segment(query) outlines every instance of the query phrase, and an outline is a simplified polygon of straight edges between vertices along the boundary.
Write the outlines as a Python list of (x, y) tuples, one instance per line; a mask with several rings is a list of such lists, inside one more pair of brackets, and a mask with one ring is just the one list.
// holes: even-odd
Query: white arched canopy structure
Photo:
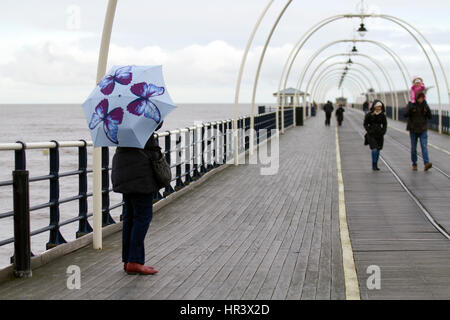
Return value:
[[(391, 16), (379, 14), (341, 14), (343, 15), (338, 15), (327, 18), (321, 21), (306, 32), (300, 39), (294, 47), (285, 63), (280, 80), (279, 90), (280, 92), (282, 80), (284, 77), (284, 90), (286, 87), (288, 78), (295, 60), (298, 54), (312, 35), (326, 25), (338, 20), (346, 18), (358, 18), (362, 19), (367, 18), (381, 18), (395, 23), (407, 31), (414, 39), (420, 47), (425, 55), (428, 62), (433, 73), (433, 77), (438, 88), (439, 84), (433, 64), (427, 52), (418, 38), (411, 32), (410, 28), (417, 32), (425, 41), (430, 47), (439, 63), (440, 68), (444, 76), (449, 98), (450, 100), (450, 92), (446, 75), (441, 62), (430, 42), (415, 28), (413, 26), (398, 18)], [(440, 95), (440, 89), (437, 88), (439, 104), (439, 131), (442, 132), (442, 105)], [(284, 106), (282, 103), (282, 110), (284, 110)]]
[[(334, 72), (339, 71), (341, 75), (346, 70), (342, 70), (342, 68), (338, 69), (333, 69), (325, 68), (316, 78), (313, 82), (311, 89), (310, 102), (314, 101), (312, 97), (315, 97), (315, 90), (317, 87), (317, 85), (323, 82), (323, 77), (329, 75)], [(364, 84), (364, 88), (373, 88), (373, 86), (369, 78), (360, 70), (356, 69), (352, 68), (354, 69), (348, 70), (346, 77), (349, 77), (350, 75), (354, 78), (358, 79), (360, 83)], [(331, 68), (334, 65), (330, 65)]]
[[(396, 91), (395, 93), (393, 87), (392, 79), (388, 73), (377, 60), (367, 55), (359, 53), (355, 53), (350, 56), (356, 56), (354, 55), (360, 56), (366, 58), (376, 65), (381, 72), (384, 76), (389, 87), (389, 91), (391, 92), (391, 98), (394, 105), (392, 106), (396, 109), (398, 109), (398, 99)], [(337, 54), (332, 56), (331, 56), (323, 61), (314, 71), (313, 74), (314, 75), (323, 63), (327, 61), (327, 59), (332, 58), (338, 56), (347, 56), (350, 54)], [(310, 82), (308, 82), (307, 85), (306, 89), (308, 92), (309, 88)], [(303, 103), (304, 110), (306, 107), (306, 102), (304, 99), (304, 105)], [(298, 84), (301, 85), (301, 82)]]
[[(392, 50), (383, 44), (379, 42), (371, 40), (336, 40), (325, 45), (318, 50), (313, 54), (305, 65), (302, 71), (300, 79), (297, 85), (297, 90), (300, 90), (305, 76), (308, 70), (312, 63), (322, 52), (328, 48), (337, 44), (342, 43), (353, 42), (351, 43), (360, 42), (365, 42), (373, 44), (377, 46), (382, 49), (390, 55), (398, 67), (402, 75), (405, 82), (406, 91), (410, 90), (409, 89), (409, 84), (404, 69), (410, 78), (409, 72), (401, 58)], [(394, 114), (394, 119), (398, 119), (398, 107), (394, 109), (397, 111)], [(357, 55), (357, 53), (349, 53), (349, 55)], [(406, 101), (408, 99), (405, 97)], [(390, 84), (393, 85), (393, 82)]]
[[(314, 88), (313, 86), (314, 94), (312, 90), (312, 94), (314, 98), (315, 98), (318, 91), (326, 85), (330, 83), (328, 81), (332, 79), (336, 81), (332, 84), (337, 87), (337, 83), (340, 79), (341, 74), (331, 72), (324, 75), (321, 79), (319, 83), (318, 82)], [(345, 80), (349, 79), (352, 83), (357, 85), (358, 92), (359, 91), (364, 92), (364, 90), (368, 88), (368, 86), (361, 82), (360, 78), (357, 78), (356, 75), (347, 75)]]
[[(319, 99), (316, 100), (320, 101), (324, 101), (327, 93), (333, 87), (337, 86), (336, 82), (340, 79), (338, 75), (334, 75), (324, 76), (324, 81), (319, 85), (316, 92), (320, 95)], [(362, 88), (364, 88), (357, 80), (351, 77), (348, 77), (349, 83), (344, 83), (343, 86), (344, 87), (350, 83), (353, 85), (353, 90), (354, 92), (358, 92)], [(354, 98), (356, 101), (357, 93), (356, 95), (355, 93)], [(313, 97), (316, 98), (317, 94)]]

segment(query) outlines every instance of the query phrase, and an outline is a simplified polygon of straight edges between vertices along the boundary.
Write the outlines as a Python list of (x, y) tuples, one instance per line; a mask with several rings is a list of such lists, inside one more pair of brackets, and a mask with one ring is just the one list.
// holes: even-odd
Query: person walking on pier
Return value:
[(385, 113), (385, 107), (383, 103), (379, 100), (375, 100), (371, 109), (369, 113), (365, 115), (364, 122), (364, 127), (366, 131), (365, 140), (365, 145), (369, 145), (372, 152), (372, 169), (375, 171), (379, 171), (378, 164), (379, 156), (384, 144), (384, 136), (387, 130), (387, 121)]
[[(129, 147), (117, 147), (112, 163), (112, 173), (111, 177), (114, 191), (123, 194), (124, 203), (123, 208), (122, 251), (122, 260), (124, 264), (124, 270), (129, 274), (136, 274), (151, 275), (159, 272), (151, 266), (145, 266), (145, 257), (144, 240), (148, 230), (153, 214), (153, 193), (170, 184), (171, 176), (170, 170), (158, 144), (158, 140), (152, 134), (146, 144), (144, 149), (133, 148)], [(160, 167), (164, 168), (160, 171), (165, 171), (165, 176), (162, 180), (161, 175), (158, 169)], [(160, 129), (162, 125), (162, 121), (156, 129)]]
[(368, 113), (369, 109), (369, 102), (366, 100), (363, 104), (363, 111), (366, 115)]
[(404, 116), (408, 119), (407, 124), (407, 129), (410, 133), (411, 147), (411, 152), (412, 170), (417, 172), (417, 143), (419, 139), (420, 142), (424, 164), (424, 171), (428, 170), (433, 166), (429, 159), (427, 144), (428, 137), (427, 128), (428, 119), (432, 118), (431, 111), (425, 99), (424, 91), (417, 91), (415, 98), (415, 103), (409, 103), (405, 111)]
[(330, 126), (330, 122), (332, 113), (334, 109), (331, 101), (328, 100), (326, 104), (325, 104), (323, 108), (326, 115), (325, 125), (328, 126)]
[(335, 113), (338, 123), (339, 126), (341, 126), (344, 119), (344, 113), (345, 111), (342, 105), (343, 104), (339, 104), (339, 106)]

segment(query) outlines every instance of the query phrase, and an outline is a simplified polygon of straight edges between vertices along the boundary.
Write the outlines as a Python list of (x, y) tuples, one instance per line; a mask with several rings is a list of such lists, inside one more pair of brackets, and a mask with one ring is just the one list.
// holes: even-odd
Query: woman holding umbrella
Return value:
[(158, 272), (152, 267), (144, 265), (145, 261), (144, 240), (152, 219), (153, 209), (153, 193), (170, 184), (171, 178), (170, 168), (162, 154), (158, 142), (153, 133), (161, 128), (164, 118), (176, 108), (167, 91), (162, 73), (162, 66), (145, 66), (127, 65), (125, 66), (114, 66), (100, 81), (83, 104), (83, 108), (93, 141), (95, 147), (117, 147), (113, 160), (111, 177), (114, 191), (123, 194), (123, 242), (122, 259), (124, 263), (124, 269), (130, 274), (154, 274)]
[[(124, 202), (123, 211), (122, 250), (122, 260), (124, 264), (124, 270), (129, 274), (139, 274), (150, 275), (159, 272), (151, 266), (145, 266), (145, 259), (144, 240), (151, 222), (153, 213), (153, 193), (158, 191), (169, 184), (171, 179), (170, 168), (162, 171), (158, 166), (164, 166), (165, 160), (158, 144), (158, 140), (152, 135), (148, 140), (144, 149), (128, 147), (117, 147), (112, 164), (112, 177), (113, 189), (115, 192), (122, 193)], [(161, 178), (161, 173), (166, 173), (165, 177)], [(163, 123), (161, 123), (156, 130), (160, 129)]]
[(378, 162), (381, 149), (382, 151), (384, 140), (384, 136), (387, 130), (387, 121), (385, 113), (385, 107), (383, 103), (379, 100), (375, 100), (369, 113), (365, 115), (364, 122), (364, 127), (366, 131), (365, 140), (365, 145), (369, 145), (372, 152), (372, 169), (375, 171), (379, 171)]

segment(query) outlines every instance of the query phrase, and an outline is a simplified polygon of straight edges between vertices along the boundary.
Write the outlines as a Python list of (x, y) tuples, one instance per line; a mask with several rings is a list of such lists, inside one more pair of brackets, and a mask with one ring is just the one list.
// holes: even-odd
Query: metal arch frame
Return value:
[[(383, 90), (380, 88), (382, 88), (380, 82), (378, 78), (372, 71), (372, 70), (363, 64), (357, 63), (354, 62), (354, 64), (361, 66), (367, 70), (372, 76), (377, 84), (379, 90)], [(382, 94), (385, 101), (386, 101), (386, 99), (385, 92), (380, 92), (380, 94)], [(374, 88), (373, 84), (371, 83), (369, 83), (372, 88)], [(349, 69), (352, 70), (356, 70), (360, 71), (357, 69)]]
[[(325, 45), (314, 53), (309, 60), (305, 65), (301, 74), (300, 87), (303, 83), (304, 78), (309, 68), (312, 63), (319, 55), (321, 53), (328, 48), (336, 44), (342, 43), (353, 42), (366, 42), (374, 44), (386, 51), (393, 59), (396, 63), (402, 74), (405, 82), (406, 87), (409, 89), (409, 83), (406, 77), (402, 68), (396, 59), (399, 59), (409, 75), (409, 71), (408, 70), (401, 59), (392, 50), (392, 53), (388, 47), (383, 44), (376, 41), (370, 40), (337, 40), (329, 43)], [(350, 53), (353, 55), (355, 53)]]
[[(327, 85), (327, 81), (330, 81), (328, 80), (336, 75), (334, 74), (326, 74), (321, 77), (321, 81), (317, 83), (315, 87), (313, 88), (314, 92), (314, 98), (316, 98), (324, 87)], [(347, 79), (350, 79), (355, 82), (356, 81), (359, 85), (361, 91), (362, 89), (362, 92), (365, 92), (367, 88), (364, 83), (357, 79), (352, 76), (351, 76)]]
[[(405, 83), (406, 83), (408, 87), (411, 80), (411, 75), (409, 71), (409, 70), (401, 57), (392, 49), (383, 43), (378, 41), (365, 39), (360, 39), (358, 40), (352, 40), (352, 42), (367, 43), (373, 44), (381, 48), (389, 54), (393, 59), (396, 63), (399, 69), (402, 73)], [(405, 72), (406, 70), (406, 74), (405, 76)]]
[(255, 35), (265, 15), (272, 4), (275, 0), (269, 0), (269, 2), (261, 13), (258, 19), (248, 40), (247, 45), (242, 58), (237, 81), (235, 94), (234, 107), (233, 127), (234, 157), (234, 164), (236, 167), (239, 163), (238, 162), (239, 153), (238, 146), (238, 119), (239, 97), (240, 89), (242, 77), (247, 58), (250, 47), (253, 41)]
[[(321, 85), (321, 93), (323, 97), (320, 97), (321, 100), (325, 100), (326, 93), (334, 86), (337, 84), (333, 83), (339, 79), (336, 75), (331, 75), (326, 78), (326, 79)], [(344, 83), (343, 86), (345, 86), (350, 84), (354, 85), (353, 90), (358, 91), (358, 89), (360, 89), (364, 92), (363, 86), (361, 89), (361, 84), (360, 84), (355, 80), (352, 78), (348, 78), (351, 82)], [(356, 95), (353, 97), (356, 98)]]
[[(425, 40), (432, 50), (440, 64), (441, 70), (446, 79), (447, 89), (450, 98), (450, 91), (448, 87), (446, 75), (438, 56), (431, 44), (419, 31), (408, 23), (400, 19), (393, 16), (385, 15), (363, 14), (342, 14), (340, 15), (336, 15), (325, 19), (321, 21), (308, 30), (300, 39), (294, 47), (285, 63), (282, 74), (280, 79), (280, 83), (278, 92), (280, 92), (283, 77), (286, 73), (284, 84), (284, 88), (286, 88), (288, 78), (294, 62), (298, 54), (311, 36), (324, 26), (332, 22), (345, 18), (359, 18), (361, 19), (373, 17), (377, 17), (385, 19), (395, 23), (399, 25), (409, 33), (417, 42), (426, 56), (433, 73), (434, 78), (437, 88), (439, 85), (433, 65), (424, 47), (417, 38), (402, 22), (414, 30)], [(439, 132), (442, 133), (442, 107), (439, 88), (438, 87), (439, 109)], [(297, 50), (294, 56), (292, 56), (297, 46), (298, 46)], [(286, 70), (290, 60), (291, 62), (287, 71)], [(284, 110), (284, 104), (282, 104), (282, 110)]]
[[(364, 57), (368, 59), (378, 67), (386, 79), (388, 83), (389, 89), (391, 93), (391, 97), (393, 104), (396, 104), (393, 106), (398, 108), (398, 100), (397, 93), (393, 94), (394, 90), (393, 91), (392, 80), (389, 74), (385, 72), (384, 68), (381, 65), (377, 60), (367, 55), (359, 53), (354, 53), (356, 54), (351, 54), (350, 56), (359, 56)], [(350, 55), (348, 54), (338, 54), (334, 56), (348, 56)], [(306, 101), (304, 101), (304, 105), (302, 106), (306, 107)], [(305, 90), (308, 90), (309, 86), (309, 82), (307, 85), (307, 89)], [(395, 97), (396, 99), (393, 98)]]
[[(361, 70), (357, 69), (352, 69), (347, 72), (350, 72), (351, 70), (352, 74), (351, 75), (359, 79), (360, 82), (365, 84), (366, 83), (362, 80), (363, 78), (368, 82), (369, 86), (373, 88), (373, 84), (372, 83), (369, 79)], [(316, 78), (313, 83), (311, 91), (310, 99), (313, 97), (315, 92), (313, 91), (316, 87), (317, 84), (322, 77), (325, 73), (325, 71), (328, 71), (327, 75), (328, 74), (332, 73), (331, 72), (337, 71), (339, 70), (341, 72), (346, 70), (338, 69), (328, 70), (330, 68), (326, 67), (328, 68), (323, 69), (319, 75)], [(339, 64), (344, 64), (342, 63), (337, 63), (333, 65), (330, 65), (330, 67)], [(352, 73), (354, 72), (359, 72), (356, 74)], [(358, 76), (362, 74), (362, 77)]]
[[(320, 87), (320, 97), (317, 97), (321, 100), (324, 101), (326, 95), (332, 87), (337, 85), (333, 82), (338, 81), (338, 78), (334, 75), (332, 76), (327, 77), (326, 82), (322, 83)], [(356, 80), (352, 78), (348, 78), (349, 82), (344, 82), (343, 86), (350, 84), (353, 84), (356, 92), (360, 90), (364, 91), (364, 89), (358, 88)], [(354, 97), (355, 101), (357, 96), (355, 93)], [(360, 83), (359, 86), (361, 86)]]
[[(381, 84), (378, 78), (372, 70), (363, 64), (355, 62), (353, 63), (360, 66), (361, 66), (367, 70), (372, 76), (376, 82), (378, 86), (379, 90), (382, 90)], [(347, 54), (334, 54), (336, 55), (332, 55), (323, 61), (322, 62), (314, 72), (310, 78), (309, 82), (310, 81), (312, 81), (313, 77), (320, 67), (322, 65), (327, 61), (333, 58), (340, 56), (344, 56)], [(384, 100), (386, 101), (386, 98), (385, 93), (380, 91), (380, 93), (383, 93)]]
[[(383, 44), (379, 42), (371, 40), (358, 40), (337, 40), (329, 43), (325, 45), (314, 53), (309, 60), (305, 65), (301, 74), (302, 75), (297, 86), (297, 88), (299, 91), (303, 83), (304, 78), (306, 75), (306, 73), (309, 69), (309, 67), (312, 63), (319, 55), (322, 52), (328, 48), (336, 44), (340, 43), (353, 42), (351, 43), (360, 42), (364, 42), (371, 43), (378, 46), (389, 54), (397, 65), (402, 75), (405, 82), (406, 90), (407, 92), (409, 89), (409, 83), (404, 72), (401, 65), (403, 65), (409, 77), (410, 77), (409, 71), (405, 65), (402, 59), (392, 50)], [(400, 63), (396, 60), (399, 59)], [(397, 111), (398, 113), (398, 108)]]
[[(281, 133), (284, 133), (284, 105), (285, 95), (284, 93), (281, 101), (280, 100), (280, 93), (283, 81), (283, 77), (285, 77), (284, 86), (284, 90), (286, 89), (287, 81), (290, 72), (292, 68), (292, 65), (296, 58), (299, 52), (309, 38), (324, 26), (332, 22), (345, 18), (345, 15), (340, 14), (340, 15), (331, 16), (319, 22), (312, 27), (305, 33), (301, 37), (291, 51), (288, 58), (285, 63), (282, 72), (279, 83), (277, 98), (277, 114), (281, 102), (282, 127)], [(300, 45), (300, 46), (294, 56), (295, 49)], [(294, 119), (295, 117), (295, 107), (294, 109)], [(289, 61), (292, 63), (289, 66)]]
[(431, 44), (427, 38), (416, 28), (406, 21), (401, 19), (394, 16), (386, 15), (377, 15), (380, 17), (395, 23), (400, 26), (408, 32), (416, 41), (422, 49), (429, 63), (432, 70), (434, 79), (436, 83), (437, 93), (438, 91), (439, 111), (439, 133), (442, 134), (442, 105), (440, 93), (440, 89), (437, 78), (436, 73), (430, 58), (428, 54), (422, 44), (419, 40), (406, 26), (412, 29), (423, 38), (428, 45), (431, 49), (435, 57), (439, 64), (442, 73), (444, 77), (448, 95), (449, 101), (450, 103), (450, 90), (446, 73), (441, 61), (439, 57)]
[[(320, 87), (325, 85), (330, 78), (333, 78), (333, 80), (336, 76), (339, 76), (339, 74), (330, 72), (321, 77), (321, 79), (320, 83), (317, 83), (315, 88), (313, 89), (317, 89), (314, 93), (314, 97), (316, 97), (316, 94), (317, 92)], [(367, 87), (365, 83), (361, 82), (361, 80), (353, 75), (348, 75), (348, 79), (350, 79), (352, 81), (357, 83), (360, 90), (362, 90), (364, 92)], [(313, 93), (311, 94), (312, 96), (313, 94)], [(336, 78), (339, 79), (338, 77)]]
[[(314, 93), (313, 89), (322, 77), (324, 75), (325, 71), (328, 71), (327, 75), (328, 74), (332, 73), (330, 72), (340, 71), (342, 75), (342, 72), (346, 70), (344, 70), (336, 68), (331, 70), (328, 68), (339, 64), (344, 64), (342, 63), (336, 63), (322, 70), (321, 72), (316, 78), (313, 82), (310, 98), (310, 100)], [(348, 72), (352, 72), (351, 75), (357, 78), (363, 83), (365, 84), (366, 83), (363, 81), (363, 77), (366, 82), (368, 82), (369, 86), (373, 86), (370, 80), (369, 79), (361, 70), (357, 69), (353, 69), (348, 71)], [(349, 75), (350, 73), (346, 74)], [(354, 73), (357, 72), (359, 73)]]
[[(259, 61), (255, 77), (253, 88), (251, 104), (250, 123), (250, 135), (249, 144), (250, 142), (249, 151), (252, 156), (254, 149), (254, 115), (256, 94), (260, 73), (260, 72), (265, 55), (267, 49), (272, 37), (274, 32), (278, 25), (282, 17), (286, 11), (289, 5), (291, 4), (292, 0), (288, 0), (274, 23), (270, 32), (267, 38), (262, 52)], [(278, 118), (279, 116), (277, 111), (276, 116), (276, 129), (278, 132)], [(294, 127), (295, 125), (295, 117), (294, 119)]]
[[(306, 64), (302, 71), (300, 79), (297, 85), (297, 90), (300, 90), (307, 72), (312, 63), (319, 55), (322, 52), (333, 45), (345, 42), (353, 42), (353, 40), (337, 40), (329, 43), (325, 45), (318, 50), (314, 53)], [(404, 77), (405, 83), (407, 89), (405, 90), (409, 90), (409, 88), (408, 83), (402, 69), (395, 59), (395, 57), (387, 51), (391, 56), (397, 64), (401, 72)], [(358, 53), (350, 53), (352, 54), (348, 56), (354, 55), (358, 55)], [(394, 114), (398, 114), (398, 107), (396, 108), (397, 112)], [(397, 99), (397, 107), (398, 105), (398, 97), (396, 97)], [(391, 85), (393, 85), (392, 81), (391, 80)], [(394, 100), (393, 98), (393, 103), (395, 103)], [(305, 108), (305, 103), (304, 106)]]
[[(322, 76), (321, 77), (320, 82), (316, 83), (315, 87), (313, 88), (314, 92), (312, 95), (315, 98), (323, 87), (325, 86), (330, 79), (331, 78), (335, 79), (333, 78), (338, 74), (328, 73)], [(363, 91), (364, 93), (366, 88), (367, 90), (367, 87), (363, 81), (362, 83), (360, 79), (354, 77), (354, 75), (351, 75), (347, 78), (352, 81), (357, 83), (359, 87), (359, 89)]]
[[(350, 76), (357, 79), (360, 83), (364, 84), (364, 87), (370, 87), (371, 85), (370, 80), (369, 82), (366, 76), (365, 78), (365, 74), (362, 78), (363, 73), (360, 70), (354, 69), (348, 72), (345, 77)], [(321, 82), (323, 77), (324, 73), (320, 74), (315, 80), (314, 84), (312, 87), (310, 98), (312, 97), (314, 93), (313, 88), (315, 88), (319, 81)], [(328, 71), (326, 75), (337, 73), (335, 71), (339, 71), (342, 76), (342, 69), (333, 69)], [(365, 83), (368, 82), (369, 84)], [(355, 72), (357, 71), (358, 73)]]
[[(366, 81), (369, 83), (369, 87), (374, 88), (373, 84), (367, 76), (367, 75), (360, 70), (358, 69), (353, 68), (348, 71), (356, 71), (358, 72), (365, 77)], [(323, 69), (321, 73), (317, 76), (311, 88), (312, 88), (311, 91), (313, 94), (313, 90), (314, 90), (317, 83), (328, 68), (324, 69)], [(377, 78), (376, 77), (377, 86), (380, 87), (380, 84)], [(331, 72), (331, 70), (327, 71), (330, 72)], [(362, 83), (364, 83), (363, 80)], [(311, 99), (311, 96), (310, 97)]]
[[(338, 80), (338, 78), (336, 78), (330, 77), (325, 85), (323, 85), (320, 100), (325, 100), (327, 93), (337, 84), (331, 83)], [(350, 89), (351, 92), (356, 91), (358, 91), (358, 88), (355, 83), (351, 82), (348, 82), (343, 85), (345, 87), (349, 85), (353, 85), (352, 86), (346, 88)], [(356, 99), (356, 93), (353, 98)]]

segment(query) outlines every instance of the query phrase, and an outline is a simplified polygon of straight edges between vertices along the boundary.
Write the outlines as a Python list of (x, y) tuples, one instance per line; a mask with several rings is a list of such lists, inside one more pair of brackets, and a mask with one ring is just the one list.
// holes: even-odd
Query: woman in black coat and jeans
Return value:
[[(129, 274), (140, 274), (149, 275), (159, 272), (151, 266), (145, 266), (145, 259), (144, 240), (148, 230), (153, 214), (153, 193), (170, 183), (170, 176), (163, 181), (157, 175), (154, 164), (165, 162), (161, 149), (158, 144), (158, 139), (151, 135), (146, 144), (144, 149), (133, 148), (129, 147), (117, 147), (112, 163), (112, 182), (114, 191), (123, 194), (124, 205), (123, 210), (122, 251), (122, 260), (124, 263), (124, 270)], [(161, 123), (156, 130), (160, 129), (163, 123)]]
[(371, 109), (369, 113), (367, 113), (364, 119), (364, 127), (367, 133), (366, 134), (365, 144), (370, 146), (370, 148), (372, 151), (372, 169), (375, 171), (381, 170), (378, 167), (378, 163), (380, 151), (383, 147), (384, 140), (384, 136), (387, 130), (387, 121), (385, 113), (385, 107), (383, 103), (379, 100), (375, 100)]

